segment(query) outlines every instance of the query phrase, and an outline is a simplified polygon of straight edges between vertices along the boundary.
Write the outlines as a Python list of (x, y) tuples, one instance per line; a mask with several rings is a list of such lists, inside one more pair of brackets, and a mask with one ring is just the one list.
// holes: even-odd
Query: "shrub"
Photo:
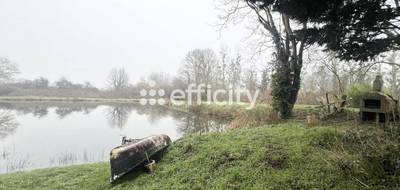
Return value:
[(323, 150), (328, 150), (329, 154), (326, 159), (330, 161), (342, 171), (345, 176), (352, 177), (367, 186), (382, 187), (377, 189), (398, 189), (398, 182), (400, 179), (400, 142), (396, 134), (389, 131), (385, 131), (374, 127), (363, 126), (359, 128), (350, 128), (345, 131), (332, 132), (328, 132), (312, 138), (311, 145), (312, 145)]
[(358, 108), (360, 107), (360, 103), (363, 96), (364, 96), (371, 91), (372, 91), (372, 87), (370, 85), (364, 84), (357, 84), (352, 86), (348, 89), (347, 93), (350, 99), (350, 103), (351, 107), (355, 107)]

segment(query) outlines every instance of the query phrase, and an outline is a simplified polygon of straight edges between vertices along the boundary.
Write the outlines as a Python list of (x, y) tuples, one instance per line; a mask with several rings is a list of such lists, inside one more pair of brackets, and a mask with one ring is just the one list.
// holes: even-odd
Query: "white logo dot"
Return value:
[(158, 95), (161, 96), (161, 97), (165, 95), (165, 91), (161, 89), (161, 90), (158, 91)]
[(156, 90), (153, 89), (149, 91), (149, 95), (153, 97), (156, 96), (156, 92), (157, 94)]
[(140, 99), (140, 101), (139, 101), (141, 105), (147, 105), (148, 102), (147, 99)]
[(140, 91), (140, 94), (142, 97), (147, 96), (147, 90), (143, 89)]
[(156, 105), (157, 102), (156, 99), (150, 99), (149, 102), (149, 104), (153, 106)]
[(163, 99), (158, 99), (157, 101), (159, 105), (165, 105), (166, 103), (167, 102)]

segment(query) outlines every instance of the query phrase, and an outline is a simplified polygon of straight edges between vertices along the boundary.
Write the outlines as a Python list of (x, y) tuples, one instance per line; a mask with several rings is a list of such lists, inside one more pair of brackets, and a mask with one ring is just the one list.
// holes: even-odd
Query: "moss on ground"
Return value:
[(29, 172), (0, 175), (0, 189), (364, 189), (368, 187), (372, 189), (398, 189), (400, 185), (399, 173), (400, 169), (399, 152), (399, 144), (395, 137), (390, 137), (394, 133), (388, 133), (374, 127), (349, 127), (345, 126), (327, 127), (308, 127), (298, 122), (293, 121), (286, 123), (247, 129), (232, 130), (222, 133), (211, 133), (203, 135), (189, 135), (175, 142), (168, 150), (162, 161), (158, 163), (156, 172), (152, 174), (137, 172), (128, 176), (115, 185), (110, 185), (108, 181), (109, 173), (109, 163), (104, 163), (39, 170)]

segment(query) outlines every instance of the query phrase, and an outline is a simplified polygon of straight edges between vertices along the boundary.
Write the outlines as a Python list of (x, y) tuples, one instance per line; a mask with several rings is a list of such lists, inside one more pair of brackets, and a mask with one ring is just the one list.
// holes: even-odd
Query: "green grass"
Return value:
[(251, 128), (232, 130), (222, 133), (211, 133), (203, 135), (189, 135), (174, 143), (168, 150), (162, 161), (158, 163), (156, 172), (152, 174), (138, 172), (128, 176), (116, 185), (110, 185), (108, 181), (109, 173), (109, 164), (105, 163), (40, 170), (29, 172), (0, 175), (0, 189), (364, 189), (368, 186), (372, 189), (394, 189), (399, 188), (400, 180), (399, 175), (400, 169), (398, 140), (377, 127), (356, 127), (339, 126), (333, 127), (308, 127), (298, 122), (293, 121), (288, 123)]
[[(285, 122), (285, 120), (281, 120), (278, 114), (274, 112), (271, 106), (267, 104), (257, 104), (254, 108), (250, 109), (248, 107), (249, 105), (245, 103), (228, 105), (221, 105), (210, 103), (206, 103), (199, 105), (189, 105), (185, 104), (177, 105), (170, 105), (168, 106), (174, 109), (190, 112), (195, 114), (218, 119), (221, 118), (230, 122), (229, 128), (242, 128), (259, 126), (269, 124), (275, 124)], [(306, 119), (307, 115), (312, 114), (319, 115), (320, 109), (318, 106), (312, 105), (295, 105), (293, 111), (293, 119), (303, 123)], [(337, 115), (340, 115), (339, 121), (342, 120), (346, 121), (348, 120), (352, 120), (358, 117), (358, 109), (348, 109), (343, 113)]]
[[(182, 101), (183, 102), (177, 102), (180, 104), (173, 104), (169, 107), (175, 108), (181, 110), (197, 113), (205, 115), (213, 116), (232, 119), (237, 117), (241, 115), (246, 112), (252, 112), (256, 111), (267, 112), (271, 112), (272, 108), (270, 104), (258, 103), (254, 107), (250, 109), (250, 103), (221, 104), (211, 103), (204, 103), (200, 105), (189, 105)], [(318, 111), (318, 105), (309, 105), (295, 104), (293, 111), (296, 118), (304, 118), (307, 113), (311, 111)], [(349, 109), (353, 112), (358, 111), (355, 109)]]

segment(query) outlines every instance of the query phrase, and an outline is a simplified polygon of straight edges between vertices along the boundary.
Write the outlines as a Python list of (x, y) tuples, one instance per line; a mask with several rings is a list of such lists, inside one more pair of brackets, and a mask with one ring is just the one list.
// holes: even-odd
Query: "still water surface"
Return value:
[(213, 131), (223, 131), (226, 126), (225, 122), (208, 119), (185, 113), (175, 111), (160, 107), (148, 107), (129, 104), (122, 104), (102, 105), (91, 103), (34, 103), (30, 102), (18, 103), (0, 103), (0, 173), (6, 173), (36, 169), (104, 161), (109, 160), (109, 153), (112, 148), (120, 144), (122, 136), (126, 136), (130, 138), (141, 138), (155, 134), (168, 134), (173, 141), (188, 133), (203, 133)]

